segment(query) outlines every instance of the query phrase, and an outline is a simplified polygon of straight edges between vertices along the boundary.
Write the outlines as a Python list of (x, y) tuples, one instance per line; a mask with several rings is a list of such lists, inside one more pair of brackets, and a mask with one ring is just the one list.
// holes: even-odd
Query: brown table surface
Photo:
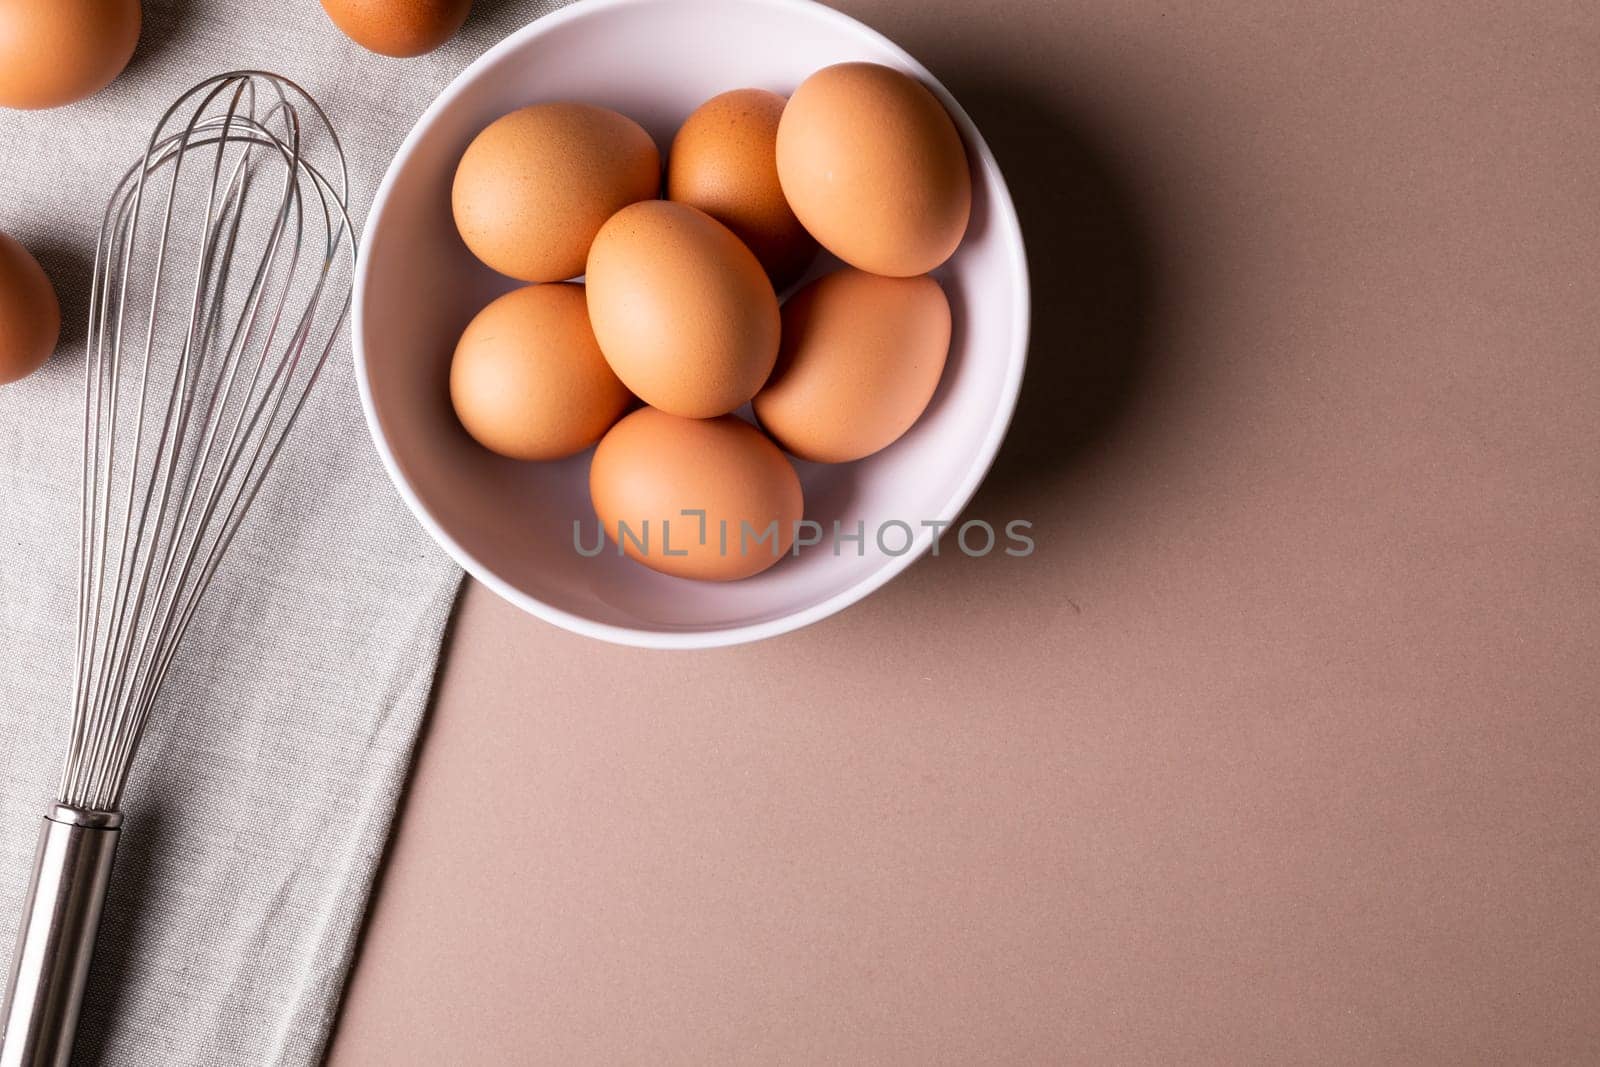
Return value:
[(647, 653), (580, 640), (469, 588), (331, 1058), (335, 1064), (818, 1063), (1574, 1063), (1600, 1060), (1600, 190), (1600, 12), (1576, 0), (1433, 0), (1405, 3), (855, 0), (842, 4), (926, 61), (976, 116), (1014, 185), (1035, 272), (1036, 333), (1019, 421), (969, 516), (1036, 522), (1036, 557), (926, 560), (867, 602), (804, 632), (751, 647), (694, 654)]

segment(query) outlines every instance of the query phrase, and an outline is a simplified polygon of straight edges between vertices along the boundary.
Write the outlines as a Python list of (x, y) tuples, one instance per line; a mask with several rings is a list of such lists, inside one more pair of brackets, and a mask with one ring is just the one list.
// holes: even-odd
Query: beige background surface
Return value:
[(1411, 3), (855, 0), (842, 4), (927, 61), (976, 116), (1011, 178), (1030, 241), (1039, 313), (1023, 407), (1001, 461), (968, 515), (1035, 520), (1040, 551), (1031, 559), (928, 559), (866, 603), (808, 631), (754, 647), (689, 655), (624, 651), (567, 635), (469, 589), (333, 1054), (334, 1064), (757, 1063), (1568, 1063), (1600, 1061), (1599, 661), (1600, 15), (1590, 3), (1439, 0)]

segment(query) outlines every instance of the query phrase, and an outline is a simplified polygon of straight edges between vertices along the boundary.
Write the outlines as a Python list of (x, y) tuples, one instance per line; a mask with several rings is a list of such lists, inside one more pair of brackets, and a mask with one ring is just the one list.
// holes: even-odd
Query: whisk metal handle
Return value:
[(107, 892), (121, 821), (120, 813), (90, 811), (59, 805), (44, 817), (29, 892), (17, 938), (16, 952), (6, 989), (0, 1042), (0, 1067), (65, 1067), (69, 1063), (77, 1021), (102, 908)]

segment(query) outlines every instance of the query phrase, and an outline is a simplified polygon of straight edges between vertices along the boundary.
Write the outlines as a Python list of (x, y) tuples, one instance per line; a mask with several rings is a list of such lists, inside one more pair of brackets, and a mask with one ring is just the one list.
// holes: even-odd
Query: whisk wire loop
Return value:
[[(80, 587), (76, 618), (72, 727), (57, 799), (74, 808), (113, 811), (118, 808), (143, 732), (204, 595), (323, 371), (349, 313), (355, 234), (348, 212), (348, 173), (341, 146), (323, 110), (296, 84), (267, 72), (243, 71), (218, 76), (192, 88), (161, 119), (141, 159), (121, 177), (102, 219), (91, 292), (85, 380), (80, 539)], [(183, 208), (192, 202), (198, 224), (183, 224)]]

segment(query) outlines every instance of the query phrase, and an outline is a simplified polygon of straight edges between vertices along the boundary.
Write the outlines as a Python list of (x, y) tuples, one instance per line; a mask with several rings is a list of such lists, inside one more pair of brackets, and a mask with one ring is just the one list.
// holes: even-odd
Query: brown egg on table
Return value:
[(673, 140), (667, 167), (667, 198), (697, 207), (730, 228), (755, 254), (780, 292), (801, 277), (817, 253), (817, 245), (790, 208), (779, 181), (776, 162), (777, 130), (787, 101), (782, 95), (758, 89), (738, 89), (713, 97), (689, 116)]
[(488, 266), (511, 277), (527, 281), (558, 281), (582, 275), (591, 243), (605, 221), (628, 204), (656, 197), (660, 183), (660, 157), (655, 143), (641, 126), (615, 111), (582, 103), (545, 103), (522, 108), (491, 123), (469, 144), (457, 168), (452, 189), (452, 208), (459, 233), (470, 250)]
[(850, 462), (875, 453), (900, 438), (921, 416), (938, 387), (950, 348), (952, 321), (949, 301), (939, 284), (931, 277), (891, 278), (847, 268), (814, 281), (794, 295), (783, 307), (783, 339), (777, 367), (752, 404), (762, 427), (792, 455), (816, 462)]
[(598, 441), (627, 408), (633, 399), (603, 359), (590, 326), (582, 285), (570, 283), (531, 285), (503, 295), (479, 312), (460, 337), (451, 365), (450, 388), (453, 406), (464, 427), (475, 440), (496, 453), (520, 460), (553, 460), (577, 453)]
[(751, 399), (766, 381), (777, 356), (781, 316), (773, 287), (753, 253), (727, 228), (696, 207), (660, 200), (632, 204), (606, 222), (589, 251), (586, 285), (590, 316), (602, 353), (625, 385), (645, 402), (665, 412), (696, 419), (727, 414)]
[(390, 57), (405, 58), (418, 56), (434, 50), (454, 36), (466, 20), (471, 8), (471, 0), (321, 0), (324, 10), (335, 25), (356, 43), (373, 52)]
[(33, 257), (14, 239), (0, 232), (0, 384), (14, 382), (32, 373), (49, 358), (58, 341), (61, 321), (57, 296), (46, 274)]
[(0, 0), (0, 106), (21, 109), (51, 108), (82, 100), (102, 90), (124, 70), (135, 50), (141, 29), (141, 8), (138, 0)]
[(770, 568), (791, 550), (804, 506), (799, 478), (787, 458), (760, 432), (734, 415), (704, 420), (683, 418), (645, 407), (618, 422), (596, 448), (590, 471), (591, 499), (609, 538), (630, 557), (661, 573), (692, 579), (726, 581), (749, 577)]
[(882, 65), (856, 62), (826, 67), (806, 79), (791, 97), (780, 122), (776, 146), (777, 169), (786, 198), (803, 225), (824, 247), (852, 266), (880, 275), (907, 277), (928, 273), (949, 258), (965, 235), (971, 208), (971, 177), (963, 144), (953, 121), (933, 93), (910, 76)]

